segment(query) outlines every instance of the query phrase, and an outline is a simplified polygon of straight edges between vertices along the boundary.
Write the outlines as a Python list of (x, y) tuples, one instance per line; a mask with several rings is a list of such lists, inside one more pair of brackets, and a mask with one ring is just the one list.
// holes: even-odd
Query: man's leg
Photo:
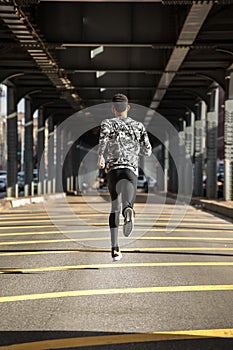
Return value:
[(108, 186), (111, 198), (111, 211), (109, 217), (109, 224), (111, 236), (112, 256), (114, 261), (119, 260), (123, 257), (122, 256), (119, 249), (118, 236), (118, 232), (120, 220), (120, 210), (121, 208), (120, 195), (117, 191), (116, 187), (117, 181), (117, 177), (118, 173), (117, 170), (114, 170), (110, 171), (107, 178), (108, 180)]
[(124, 217), (124, 221), (123, 232), (125, 236), (129, 236), (132, 231), (134, 224), (134, 211), (133, 209), (136, 197), (137, 183), (137, 177), (133, 172), (128, 169), (124, 169), (124, 176), (125, 176), (124, 180), (122, 180), (121, 188), (122, 198), (122, 213)]
[(128, 169), (124, 169), (124, 180), (121, 180), (121, 184), (122, 202), (122, 213), (124, 216), (124, 212), (126, 208), (131, 208), (133, 209), (136, 197), (137, 183), (137, 177), (132, 171)]

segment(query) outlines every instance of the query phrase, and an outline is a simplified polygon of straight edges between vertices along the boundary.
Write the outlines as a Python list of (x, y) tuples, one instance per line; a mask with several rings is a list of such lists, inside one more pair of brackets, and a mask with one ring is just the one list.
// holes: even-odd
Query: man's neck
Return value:
[(124, 112), (116, 114), (116, 117), (123, 118), (127, 118), (127, 112)]

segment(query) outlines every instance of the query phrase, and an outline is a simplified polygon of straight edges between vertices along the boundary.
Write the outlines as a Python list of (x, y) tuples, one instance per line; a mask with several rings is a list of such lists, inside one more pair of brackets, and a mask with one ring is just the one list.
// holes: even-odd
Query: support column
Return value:
[(172, 150), (172, 156), (170, 151), (169, 153), (169, 173), (168, 190), (173, 193), (177, 193), (178, 191), (178, 164), (179, 152), (179, 148), (177, 144), (177, 138), (172, 135), (171, 135), (169, 148)]
[(48, 194), (52, 193), (53, 191), (53, 185), (55, 176), (54, 175), (54, 125), (53, 118), (51, 115), (48, 119)]
[(210, 107), (207, 113), (207, 126), (206, 124), (207, 130), (207, 175), (206, 192), (207, 198), (212, 199), (217, 199), (217, 148), (218, 126), (218, 114), (219, 96), (219, 92), (218, 87), (214, 87), (209, 93), (210, 99)]
[[(193, 161), (194, 147), (194, 113), (189, 111), (186, 115), (186, 119), (185, 136), (185, 149), (186, 159), (191, 159), (191, 161)], [(192, 177), (192, 173), (189, 172), (193, 169), (191, 169), (188, 162), (186, 160), (185, 165), (184, 174), (185, 178), (184, 180), (185, 194), (189, 193), (190, 189), (190, 180)]]
[(24, 149), (24, 168), (25, 190), (25, 196), (28, 195), (33, 195), (32, 191), (33, 171), (33, 117), (31, 109), (31, 101), (29, 97), (25, 97), (25, 128)]
[(16, 188), (17, 181), (18, 159), (17, 157), (18, 143), (17, 116), (17, 107), (15, 95), (15, 90), (13, 86), (8, 83), (7, 86), (7, 197), (14, 197), (18, 195)]
[(205, 121), (206, 117), (206, 105), (204, 101), (201, 101), (198, 103), (195, 123), (195, 127), (194, 152), (194, 195), (199, 197), (203, 196), (203, 176), (204, 154), (204, 141), (203, 143)]
[(164, 192), (167, 193), (168, 189), (168, 185), (169, 177), (168, 179), (169, 167), (169, 139), (167, 138), (164, 143)]
[(186, 122), (185, 120), (181, 118), (179, 121), (180, 121), (179, 126), (179, 155), (178, 160), (179, 158), (178, 165), (178, 181), (179, 179), (178, 186), (179, 191), (181, 194), (185, 194), (185, 158), (186, 154), (185, 149), (185, 132)]
[(162, 146), (161, 144), (156, 147), (155, 154), (158, 161), (157, 168), (157, 172), (156, 170), (157, 176), (157, 190), (159, 191), (163, 191), (164, 189), (164, 170), (163, 172), (164, 166), (163, 149), (163, 144)]
[[(71, 131), (65, 130), (64, 139), (64, 147), (66, 154), (65, 161), (64, 159), (63, 174), (63, 187), (66, 192), (68, 191), (72, 191), (73, 190), (73, 186), (72, 167), (72, 147), (73, 143), (72, 139), (72, 135)], [(66, 151), (69, 150), (68, 152)]]
[(39, 195), (44, 192), (43, 187), (45, 175), (45, 170), (44, 157), (42, 157), (44, 151), (45, 143), (45, 123), (43, 113), (43, 108), (41, 107), (38, 111), (38, 120), (37, 149), (37, 166), (39, 174), (38, 191), (38, 195)]
[(55, 163), (56, 169), (56, 192), (59, 193), (63, 192), (62, 174), (63, 164), (62, 155), (63, 151), (62, 136), (62, 131), (58, 124), (56, 131), (56, 165)]
[(233, 201), (233, 72), (229, 73), (228, 92), (228, 98), (225, 102), (225, 112), (224, 135), (225, 153), (224, 172), (225, 176), (224, 183), (224, 197), (226, 201)]

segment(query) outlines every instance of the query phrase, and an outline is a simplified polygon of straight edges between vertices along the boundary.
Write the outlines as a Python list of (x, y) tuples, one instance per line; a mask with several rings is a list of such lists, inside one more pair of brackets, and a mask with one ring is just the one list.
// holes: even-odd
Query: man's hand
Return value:
[(104, 169), (105, 167), (105, 160), (103, 156), (104, 155), (100, 155), (98, 158), (97, 166), (101, 169)]

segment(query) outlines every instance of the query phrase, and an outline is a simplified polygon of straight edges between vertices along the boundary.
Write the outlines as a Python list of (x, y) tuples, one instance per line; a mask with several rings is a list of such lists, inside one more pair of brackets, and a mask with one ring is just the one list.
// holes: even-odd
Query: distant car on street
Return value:
[(154, 191), (156, 189), (157, 183), (156, 179), (151, 176), (141, 175), (139, 175), (138, 178), (137, 183), (137, 187), (138, 189), (142, 189), (146, 192), (150, 191)]
[(6, 183), (5, 179), (0, 177), (0, 192), (5, 192), (6, 190)]
[[(218, 173), (217, 176), (217, 197), (219, 198), (223, 198), (224, 194), (224, 174), (222, 173)], [(207, 178), (205, 175), (203, 178), (203, 196), (206, 197), (206, 190)]]

